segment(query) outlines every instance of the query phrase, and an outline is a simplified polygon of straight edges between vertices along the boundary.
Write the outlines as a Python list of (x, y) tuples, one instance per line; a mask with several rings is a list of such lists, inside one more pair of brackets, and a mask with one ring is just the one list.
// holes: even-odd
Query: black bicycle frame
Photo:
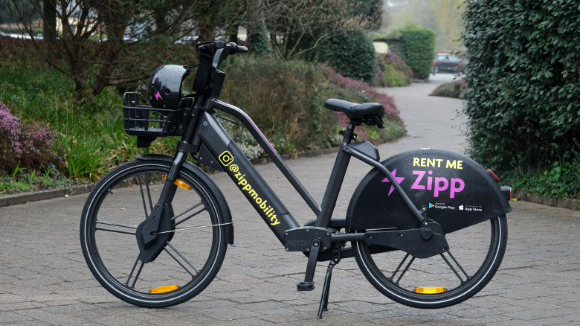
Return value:
[[(369, 164), (375, 166), (372, 161), (379, 163), (349, 145), (353, 137), (354, 131), (354, 124), (350, 124), (344, 132), (344, 139), (337, 156), (322, 202), (321, 208), (286, 164), (261, 131), (247, 114), (239, 108), (213, 98), (208, 100), (204, 107), (199, 106), (193, 114), (198, 116), (193, 121), (195, 131), (190, 139), (194, 147), (199, 148), (203, 143), (223, 170), (228, 174), (283, 245), (286, 230), (301, 227), (293, 216), (239, 148), (213, 114), (217, 110), (233, 115), (247, 128), (253, 137), (264, 150), (312, 210), (317, 218), (316, 227), (328, 227), (351, 156), (357, 157)], [(175, 161), (181, 159), (178, 154)], [(183, 137), (186, 143), (188, 137)], [(389, 172), (384, 168), (388, 177)]]
[[(241, 109), (216, 99), (218, 98), (225, 75), (217, 66), (229, 53), (222, 48), (212, 54), (210, 78), (207, 82), (208, 87), (198, 91), (185, 132), (180, 142), (157, 207), (163, 206), (172, 200), (176, 187), (174, 183), (179, 169), (189, 154), (195, 155), (204, 145), (222, 170), (228, 174), (280, 241), (284, 245), (286, 231), (301, 227), (292, 215), (228, 134), (214, 116), (215, 110), (219, 110), (234, 116), (242, 123), (312, 210), (316, 218), (315, 227), (325, 228), (329, 225), (351, 156), (355, 157), (383, 172), (403, 198), (409, 209), (419, 222), (425, 223), (425, 219), (417, 209), (392, 175), (378, 160), (378, 154), (373, 155), (361, 150), (357, 144), (350, 144), (354, 136), (355, 121), (351, 121), (349, 125), (343, 133), (344, 138), (335, 161), (323, 198), (321, 208), (285, 163), (261, 131), (247, 114)], [(340, 242), (358, 240), (362, 234), (332, 234), (332, 242)], [(157, 230), (158, 219), (153, 219), (153, 224), (145, 226), (144, 237), (146, 241), (152, 241), (154, 237), (151, 233)], [(376, 150), (374, 146), (366, 144)]]

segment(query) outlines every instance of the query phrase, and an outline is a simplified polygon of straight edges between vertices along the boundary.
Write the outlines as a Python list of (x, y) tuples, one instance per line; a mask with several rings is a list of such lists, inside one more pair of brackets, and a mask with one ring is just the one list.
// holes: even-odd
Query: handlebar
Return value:
[(244, 46), (239, 45), (233, 42), (228, 42), (228, 43), (221, 41), (217, 40), (215, 41), (205, 42), (197, 44), (197, 49), (200, 54), (205, 56), (211, 59), (213, 68), (217, 69), (220, 63), (227, 58), (228, 55), (232, 54), (243, 53), (248, 52), (248, 48)]
[[(215, 40), (214, 41), (199, 43), (196, 46), (200, 58), (199, 67), (195, 78), (193, 87), (194, 91), (199, 92), (203, 90), (216, 96), (217, 97), (221, 88), (225, 74), (218, 69), (221, 62), (226, 59), (228, 55), (248, 52), (248, 48), (237, 44), (233, 42), (227, 42)], [(212, 83), (215, 81), (219, 81), (216, 83)]]
[(217, 41), (204, 42), (197, 45), (198, 52), (206, 54), (211, 55), (215, 54), (218, 50), (223, 49), (227, 49), (227, 54), (231, 54), (244, 53), (248, 52), (248, 48), (244, 46), (239, 45), (233, 42), (228, 42), (228, 43), (221, 41), (215, 40)]

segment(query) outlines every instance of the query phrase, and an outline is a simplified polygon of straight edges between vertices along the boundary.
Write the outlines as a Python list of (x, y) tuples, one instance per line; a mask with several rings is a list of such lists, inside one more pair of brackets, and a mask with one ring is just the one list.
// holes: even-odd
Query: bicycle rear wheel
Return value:
[(507, 223), (505, 215), (491, 219), (489, 223), (481, 223), (446, 235), (450, 251), (425, 259), (416, 259), (403, 251), (393, 251), (378, 253), (372, 253), (372, 247), (367, 246), (364, 242), (352, 242), (357, 262), (362, 272), (372, 285), (386, 296), (395, 301), (408, 306), (419, 308), (441, 308), (457, 304), (469, 298), (479, 292), (491, 279), (498, 270), (507, 246)]
[(121, 166), (110, 173), (99, 182), (89, 196), (82, 213), (80, 234), (82, 250), (89, 268), (98, 281), (112, 294), (125, 301), (135, 305), (147, 307), (163, 307), (175, 305), (188, 300), (198, 294), (212, 281), (222, 264), (227, 248), (223, 216), (216, 198), (207, 184), (200, 178), (186, 169), (181, 169), (178, 175), (179, 184), (172, 202), (173, 213), (170, 232), (163, 250), (155, 260), (145, 264), (138, 258), (140, 252), (136, 238), (136, 229), (149, 215), (159, 196), (163, 187), (163, 182), (171, 166), (171, 162), (159, 161), (134, 161)]

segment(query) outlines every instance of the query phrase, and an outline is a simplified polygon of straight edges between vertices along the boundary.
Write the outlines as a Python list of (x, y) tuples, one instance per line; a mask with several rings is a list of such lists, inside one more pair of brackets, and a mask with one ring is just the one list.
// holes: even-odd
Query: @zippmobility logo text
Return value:
[(277, 214), (275, 210), (272, 206), (268, 204), (268, 200), (263, 198), (257, 193), (252, 185), (248, 181), (243, 173), (239, 171), (239, 166), (233, 163), (235, 159), (233, 155), (228, 151), (224, 151), (219, 155), (218, 159), (221, 164), (229, 169), (233, 174), (237, 182), (238, 187), (244, 192), (257, 204), (260, 209), (270, 220), (270, 225), (274, 226), (280, 224)]

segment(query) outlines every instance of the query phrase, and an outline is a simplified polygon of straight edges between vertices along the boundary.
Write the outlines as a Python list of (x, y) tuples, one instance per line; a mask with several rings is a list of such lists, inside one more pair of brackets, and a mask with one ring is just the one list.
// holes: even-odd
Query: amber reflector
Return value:
[(159, 294), (171, 292), (176, 290), (180, 288), (179, 285), (164, 285), (166, 286), (162, 286), (150, 289), (149, 292), (149, 293), (154, 294)]
[(413, 292), (417, 293), (426, 294), (431, 294), (442, 293), (447, 291), (447, 289), (443, 287), (416, 287)]
[(175, 179), (177, 180), (173, 183), (177, 186), (184, 189), (189, 190), (191, 189), (191, 186), (183, 181), (179, 179)]
[[(189, 190), (191, 189), (191, 186), (183, 181), (179, 179), (175, 179), (177, 180), (173, 183), (177, 186), (184, 189)], [(167, 178), (167, 174), (163, 174), (162, 177), (163, 180), (166, 180)]]

